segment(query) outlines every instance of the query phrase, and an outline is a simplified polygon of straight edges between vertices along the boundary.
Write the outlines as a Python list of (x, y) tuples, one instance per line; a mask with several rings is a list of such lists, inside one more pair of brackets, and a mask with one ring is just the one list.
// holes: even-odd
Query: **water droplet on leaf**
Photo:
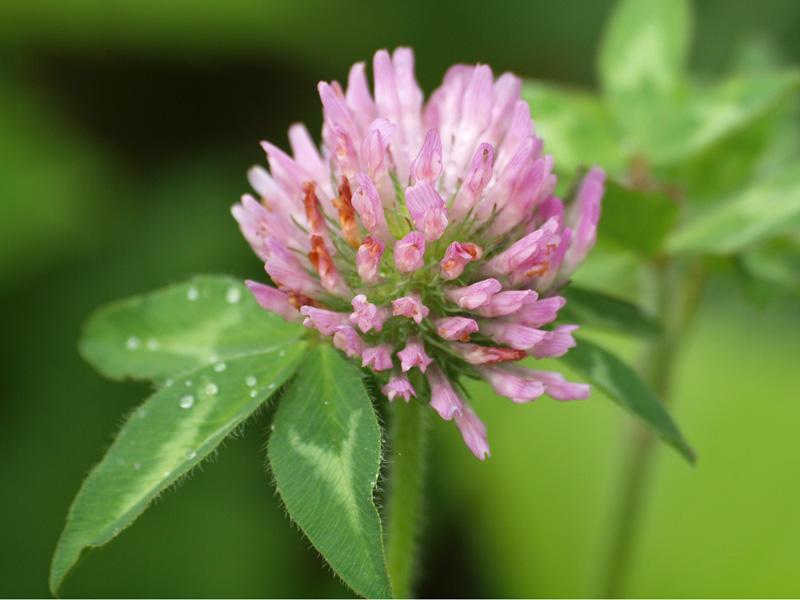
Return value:
[(205, 386), (205, 393), (209, 395), (213, 395), (217, 394), (218, 390), (218, 389), (217, 385), (213, 383), (210, 383)]
[(140, 342), (139, 338), (135, 336), (131, 336), (126, 341), (125, 345), (128, 350), (137, 350), (140, 346)]
[(195, 400), (193, 395), (190, 394), (183, 396), (180, 400), (179, 404), (181, 408), (187, 409), (193, 406)]
[(194, 287), (190, 287), (187, 293), (187, 296), (188, 300), (193, 301), (197, 300), (199, 296), (198, 288)]
[(247, 386), (252, 387), (256, 385), (257, 381), (256, 377), (251, 375), (246, 377), (245, 382)]
[(214, 371), (219, 372), (223, 372), (226, 368), (226, 364), (223, 362), (219, 362), (221, 363), (217, 363), (214, 367)]
[(239, 302), (241, 298), (241, 290), (237, 287), (230, 287), (226, 292), (226, 301), (231, 304), (234, 304)]
[(149, 339), (147, 343), (147, 349), (151, 351), (157, 351), (160, 345), (157, 339)]

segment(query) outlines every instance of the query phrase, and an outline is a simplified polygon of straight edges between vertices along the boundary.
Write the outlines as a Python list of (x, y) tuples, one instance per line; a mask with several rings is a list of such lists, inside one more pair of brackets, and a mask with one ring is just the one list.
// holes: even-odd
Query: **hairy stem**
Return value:
[(424, 478), (428, 420), (428, 408), (425, 402), (414, 400), (407, 405), (397, 398), (391, 408), (391, 427), (390, 431), (393, 452), (389, 476), (387, 505), (386, 538), (387, 564), (395, 598), (412, 598), (417, 568), (418, 538), (423, 507)]
[[(643, 353), (642, 370), (646, 381), (664, 404), (669, 404), (678, 347), (695, 313), (707, 275), (705, 265), (698, 263), (686, 266), (664, 261), (655, 265), (655, 291), (659, 314), (663, 324), (663, 333), (648, 345)], [(611, 535), (609, 558), (602, 598), (620, 598), (630, 564), (632, 547), (635, 540), (648, 485), (654, 453), (656, 437), (651, 429), (639, 423), (632, 423), (633, 430), (620, 485), (620, 492), (614, 529)]]

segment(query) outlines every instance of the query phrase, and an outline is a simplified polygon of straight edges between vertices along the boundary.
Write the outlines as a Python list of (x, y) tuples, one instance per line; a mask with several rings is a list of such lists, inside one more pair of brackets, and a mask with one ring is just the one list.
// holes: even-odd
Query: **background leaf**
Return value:
[(683, 109), (679, 110), (661, 127), (654, 130), (652, 139), (648, 146), (648, 157), (655, 165), (663, 165), (687, 159), (709, 147), (717, 141), (757, 120), (782, 101), (800, 85), (800, 73), (792, 71), (782, 73), (732, 78), (700, 93), (686, 103)]
[(573, 369), (581, 374), (623, 408), (641, 419), (655, 430), (664, 440), (675, 448), (690, 462), (694, 462), (696, 456), (663, 406), (650, 389), (632, 369), (613, 354), (581, 337), (576, 346), (559, 359)]
[(583, 288), (570, 284), (559, 293), (568, 300), (566, 304), (559, 312), (559, 320), (615, 330), (632, 335), (645, 336), (657, 335), (661, 330), (660, 324), (645, 314), (638, 306), (620, 298), (596, 291)]
[(87, 323), (80, 345), (81, 354), (105, 376), (116, 379), (127, 377), (160, 380), (214, 362), (254, 351), (262, 352), (282, 347), (303, 335), (306, 330), (298, 325), (285, 322), (280, 317), (261, 308), (241, 281), (225, 277), (200, 276), (189, 281), (148, 294), (113, 303), (97, 311)]
[(667, 244), (668, 249), (674, 252), (705, 252), (717, 254), (733, 254), (763, 239), (800, 228), (800, 166), (793, 165), (772, 176), (756, 183), (737, 196), (720, 203), (691, 221), (672, 235)]
[(663, 194), (656, 192), (643, 192), (629, 189), (611, 181), (606, 181), (601, 214), (597, 236), (610, 239), (626, 248), (650, 255), (657, 253), (662, 247), (664, 240), (671, 230), (678, 216), (678, 206), (674, 200)]
[(372, 498), (378, 475), (381, 453), (381, 434), (372, 404), (361, 379), (359, 370), (345, 360), (338, 351), (327, 345), (320, 345), (311, 350), (282, 401), (274, 420), (268, 455), (280, 494), (290, 514), (334, 570), (354, 591), (366, 597), (391, 597), (391, 592), (383, 550), (381, 523)]
[(522, 98), (529, 103), (536, 128), (536, 134), (544, 140), (546, 152), (553, 155), (555, 168), (558, 172), (570, 175), (580, 166), (598, 165), (611, 172), (618, 172), (624, 165), (616, 140), (617, 136), (612, 116), (599, 98), (590, 92), (549, 82), (526, 80), (522, 90)]
[(608, 99), (620, 129), (632, 144), (632, 151), (647, 149), (654, 127), (659, 126), (660, 116), (672, 103), (680, 90), (682, 82), (682, 72), (687, 55), (690, 25), (689, 7), (687, 0), (622, 0), (617, 4), (608, 23), (600, 49), (598, 68), (603, 91)]
[(788, 290), (800, 291), (800, 234), (797, 233), (793, 236), (789, 236), (772, 240), (742, 254), (741, 259), (743, 265), (752, 276), (783, 286)]
[(305, 344), (291, 341), (280, 347), (270, 345), (267, 339), (264, 348), (241, 355), (226, 357), (226, 361), (204, 366), (175, 379), (160, 389), (131, 415), (101, 462), (90, 474), (82, 486), (71, 508), (51, 566), (50, 585), (54, 593), (85, 549), (105, 544), (136, 519), (156, 496), (195, 466), (217, 446), (223, 438), (240, 425), (281, 385), (292, 375), (306, 350)]

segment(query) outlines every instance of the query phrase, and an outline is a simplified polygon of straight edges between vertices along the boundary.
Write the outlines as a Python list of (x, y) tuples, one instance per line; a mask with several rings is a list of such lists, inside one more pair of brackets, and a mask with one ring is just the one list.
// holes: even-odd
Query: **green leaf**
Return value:
[(579, 323), (583, 325), (601, 327), (639, 336), (649, 336), (658, 335), (661, 331), (660, 325), (654, 320), (648, 316), (637, 306), (625, 300), (599, 292), (571, 285), (561, 292), (568, 302), (559, 312), (559, 321)]
[(656, 254), (662, 247), (665, 239), (673, 227), (678, 215), (678, 207), (676, 202), (667, 196), (657, 192), (644, 192), (628, 189), (612, 181), (607, 181), (605, 185), (605, 193), (603, 198), (601, 218), (599, 223), (598, 236), (608, 238), (629, 249), (651, 255)]
[(307, 331), (299, 325), (284, 322), (280, 317), (261, 308), (247, 289), (240, 281), (225, 277), (200, 276), (189, 281), (148, 294), (113, 303), (97, 311), (87, 323), (80, 345), (82, 356), (107, 377), (163, 380), (178, 373), (189, 371), (203, 365), (254, 351), (263, 351), (281, 347), (302, 336)]
[(268, 454), (279, 492), (291, 516), (339, 576), (357, 593), (366, 597), (391, 597), (391, 591), (383, 549), (381, 523), (373, 499), (381, 457), (381, 434), (372, 404), (357, 369), (330, 346), (320, 344), (311, 351), (282, 401), (275, 416)]
[(559, 359), (571, 368), (580, 373), (623, 408), (641, 419), (652, 428), (669, 444), (679, 451), (692, 464), (696, 458), (694, 453), (661, 403), (649, 388), (631, 368), (610, 352), (581, 338), (576, 346)]
[(743, 265), (749, 274), (758, 279), (774, 283), (788, 290), (800, 290), (800, 233), (792, 237), (780, 238), (771, 241), (742, 254), (741, 259)]
[(675, 232), (668, 241), (667, 248), (673, 252), (704, 252), (716, 254), (731, 254), (736, 253), (757, 242), (782, 233), (794, 231), (800, 228), (800, 166), (793, 165), (770, 177), (756, 183), (738, 195), (716, 206), (697, 217)]
[(553, 155), (556, 170), (571, 175), (580, 166), (599, 165), (611, 172), (619, 172), (624, 165), (617, 143), (613, 120), (605, 105), (593, 94), (586, 91), (541, 81), (526, 81), (522, 90), (522, 98), (529, 103), (537, 134), (543, 139), (548, 153)]
[(609, 101), (619, 127), (632, 144), (632, 151), (642, 150), (648, 147), (648, 142), (664, 111), (668, 110), (682, 87), (682, 73), (687, 54), (690, 30), (690, 12), (687, 0), (621, 0), (615, 8), (606, 28), (600, 49), (598, 67), (602, 88)]
[(226, 356), (225, 361), (200, 367), (172, 380), (156, 392), (130, 416), (114, 442), (98, 466), (94, 468), (83, 484), (71, 508), (51, 565), (50, 582), (51, 590), (56, 591), (69, 570), (86, 550), (107, 543), (135, 520), (155, 497), (194, 467), (218, 445), (222, 439), (239, 426), (294, 373), (306, 350), (305, 343), (291, 341), (281, 347), (271, 345), (266, 339), (263, 348), (235, 356)]
[(648, 158), (656, 165), (664, 165), (688, 159), (725, 137), (757, 120), (779, 104), (800, 86), (800, 72), (790, 72), (733, 78), (699, 94), (671, 117), (665, 121), (664, 125), (653, 130), (652, 138), (648, 145)]

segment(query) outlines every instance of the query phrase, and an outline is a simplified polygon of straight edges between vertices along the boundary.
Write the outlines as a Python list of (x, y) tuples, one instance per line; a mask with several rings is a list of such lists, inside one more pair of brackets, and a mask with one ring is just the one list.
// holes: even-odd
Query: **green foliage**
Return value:
[(646, 149), (653, 130), (659, 123), (658, 119), (678, 97), (683, 84), (683, 67), (687, 56), (690, 28), (690, 12), (687, 0), (622, 0), (617, 5), (607, 26), (600, 50), (598, 68), (603, 91), (629, 149), (634, 152)]
[(85, 549), (105, 544), (136, 519), (157, 495), (194, 467), (245, 420), (295, 372), (306, 346), (298, 339), (304, 330), (262, 310), (242, 284), (224, 277), (198, 277), (189, 282), (148, 295), (118, 302), (98, 311), (89, 322), (81, 346), (85, 357), (99, 370), (112, 377), (132, 376), (160, 381), (161, 387), (129, 418), (99, 465), (90, 473), (74, 501), (52, 563), (50, 585), (54, 592)]
[(362, 381), (359, 370), (345, 360), (338, 351), (327, 345), (318, 345), (311, 350), (282, 401), (274, 419), (268, 451), (269, 461), (281, 496), (291, 516), (340, 577), (356, 592), (367, 597), (391, 597), (391, 590), (384, 556), (381, 523), (373, 499), (381, 459), (381, 433), (371, 401)]
[(651, 336), (658, 335), (662, 330), (660, 324), (646, 314), (637, 306), (630, 302), (610, 295), (576, 286), (571, 284), (560, 293), (568, 301), (559, 313), (559, 321), (603, 328), (638, 336)]
[(584, 339), (580, 339), (577, 345), (559, 360), (584, 376), (623, 408), (641, 419), (656, 431), (664, 440), (675, 448), (690, 462), (694, 462), (695, 455), (671, 418), (655, 395), (634, 371), (625, 363), (610, 352)]
[(618, 143), (613, 119), (605, 104), (590, 92), (541, 81), (525, 81), (522, 91), (522, 98), (529, 103), (536, 126), (536, 134), (544, 140), (546, 151), (554, 156), (554, 168), (560, 173), (570, 175), (580, 167), (599, 164), (612, 171), (620, 170), (624, 164)]
[(598, 230), (598, 236), (609, 238), (624, 247), (643, 255), (653, 255), (661, 250), (664, 240), (671, 230), (678, 216), (678, 206), (674, 200), (659, 192), (643, 192), (626, 188), (612, 181), (606, 181), (606, 193), (603, 198), (602, 215)]
[(50, 585), (54, 592), (85, 549), (105, 544), (136, 519), (156, 496), (199, 463), (229, 434), (238, 427), (293, 374), (305, 351), (305, 345), (296, 341), (280, 347), (265, 339), (264, 347), (183, 373), (162, 387), (131, 415), (100, 463), (90, 474), (82, 486), (72, 506), (51, 566)]
[(231, 278), (201, 276), (182, 284), (171, 286), (155, 293), (123, 300), (112, 304), (96, 312), (87, 323), (80, 345), (82, 355), (104, 375), (114, 379), (131, 378), (161, 380), (215, 362), (254, 352), (264, 352), (283, 347), (302, 336), (305, 330), (263, 310), (243, 284)]
[(800, 167), (793, 165), (770, 177), (756, 183), (734, 197), (713, 207), (689, 222), (675, 233), (668, 242), (668, 249), (674, 252), (729, 254), (740, 252), (755, 243), (776, 235), (797, 230), (800, 226)]
[(777, 238), (743, 253), (741, 259), (746, 270), (752, 274), (756, 274), (761, 278), (779, 285), (789, 290), (796, 291), (800, 289), (800, 237), (796, 232), (795, 235)]
[(793, 70), (781, 73), (760, 75), (737, 76), (699, 92), (667, 118), (665, 122), (653, 130), (648, 142), (648, 158), (654, 165), (664, 165), (688, 160), (721, 139), (755, 121), (775, 107), (800, 85), (800, 75)]

